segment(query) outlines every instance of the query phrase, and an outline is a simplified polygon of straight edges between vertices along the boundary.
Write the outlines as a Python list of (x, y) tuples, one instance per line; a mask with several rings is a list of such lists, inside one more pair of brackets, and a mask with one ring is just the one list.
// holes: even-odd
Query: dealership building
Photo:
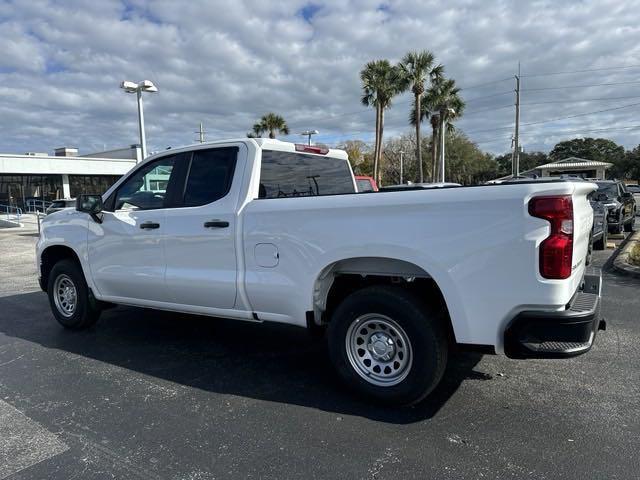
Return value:
[(114, 150), (78, 155), (78, 149), (65, 147), (55, 149), (54, 155), (30, 152), (23, 155), (0, 154), (0, 204), (27, 209), (32, 206), (62, 198), (73, 198), (82, 193), (100, 194), (107, 190), (112, 184), (141, 160), (141, 149), (137, 144), (130, 147)]

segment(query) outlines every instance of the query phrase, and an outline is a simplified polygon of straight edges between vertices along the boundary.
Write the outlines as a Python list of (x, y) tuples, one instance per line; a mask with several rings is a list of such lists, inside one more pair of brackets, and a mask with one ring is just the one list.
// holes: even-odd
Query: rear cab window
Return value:
[(347, 159), (329, 157), (293, 152), (270, 150), (264, 149), (262, 153), (259, 193), (259, 198), (267, 199), (348, 194), (356, 193), (351, 171)]

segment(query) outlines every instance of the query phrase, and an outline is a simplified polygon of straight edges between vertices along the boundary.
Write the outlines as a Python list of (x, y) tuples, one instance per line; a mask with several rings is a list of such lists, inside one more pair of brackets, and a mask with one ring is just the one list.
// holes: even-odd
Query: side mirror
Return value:
[(599, 202), (603, 202), (608, 200), (608, 198), (606, 194), (604, 193), (597, 193), (595, 196), (595, 200)]
[(103, 211), (103, 206), (102, 197), (99, 195), (82, 194), (77, 197), (76, 202), (76, 209), (77, 211), (86, 213), (90, 215), (94, 221), (98, 223), (102, 223), (102, 217), (98, 215)]
[(627, 191), (628, 192), (624, 192), (622, 196), (624, 197), (622, 198), (629, 198), (633, 197), (633, 194), (632, 193)]

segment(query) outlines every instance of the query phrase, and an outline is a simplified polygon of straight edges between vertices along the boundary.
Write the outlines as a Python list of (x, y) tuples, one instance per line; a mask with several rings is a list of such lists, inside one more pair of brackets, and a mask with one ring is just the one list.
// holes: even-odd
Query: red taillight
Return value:
[(324, 147), (313, 146), (302, 144), (295, 144), (295, 147), (296, 151), (301, 152), (313, 153), (315, 154), (326, 155), (329, 151), (329, 149)]
[(540, 273), (543, 277), (551, 279), (566, 279), (571, 275), (572, 267), (573, 237), (573, 212), (572, 197), (568, 195), (534, 197), (529, 202), (529, 212), (532, 216), (548, 220), (551, 225), (550, 236), (543, 241), (540, 246)]

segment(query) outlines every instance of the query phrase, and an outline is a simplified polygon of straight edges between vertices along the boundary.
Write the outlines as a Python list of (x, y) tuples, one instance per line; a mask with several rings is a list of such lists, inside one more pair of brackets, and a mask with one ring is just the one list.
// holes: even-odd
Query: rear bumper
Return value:
[(510, 323), (505, 332), (505, 354), (511, 358), (564, 358), (576, 356), (585, 353), (590, 350), (594, 342), (598, 329), (604, 329), (605, 325), (600, 315), (601, 291), (601, 273), (599, 269), (588, 269), (581, 289), (575, 294), (565, 310), (557, 311), (525, 311), (518, 314)]

